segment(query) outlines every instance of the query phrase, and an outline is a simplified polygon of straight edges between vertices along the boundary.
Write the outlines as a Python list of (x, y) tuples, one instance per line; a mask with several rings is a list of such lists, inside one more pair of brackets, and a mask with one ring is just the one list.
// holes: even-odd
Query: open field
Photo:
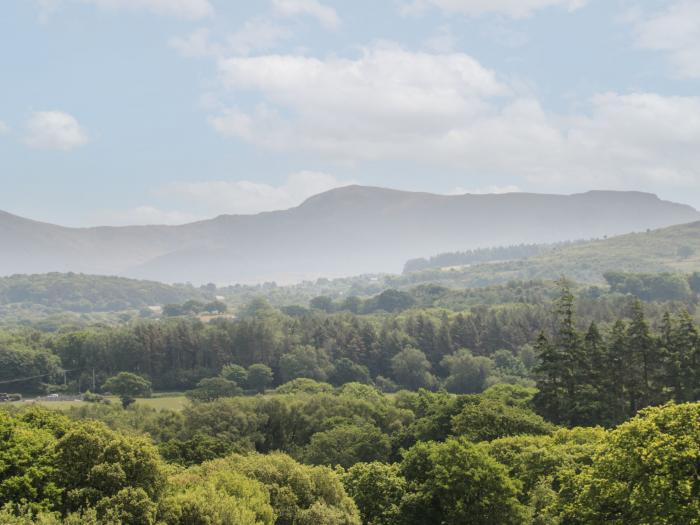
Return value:
[[(154, 397), (137, 399), (135, 404), (142, 406), (150, 407), (159, 410), (165, 409), (176, 410), (181, 410), (188, 402), (186, 397), (182, 394), (160, 395), (156, 394)], [(10, 405), (17, 406), (24, 406), (34, 403), (50, 408), (61, 410), (65, 410), (72, 407), (79, 406), (85, 402), (79, 400), (71, 401), (60, 401), (32, 400), (28, 399), (22, 401), (10, 403)], [(114, 404), (120, 404), (118, 397), (111, 396), (107, 398)]]

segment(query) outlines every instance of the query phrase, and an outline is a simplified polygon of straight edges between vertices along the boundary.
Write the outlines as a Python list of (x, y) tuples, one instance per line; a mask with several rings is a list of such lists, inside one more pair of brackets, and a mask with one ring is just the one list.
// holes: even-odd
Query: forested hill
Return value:
[(0, 262), (0, 274), (62, 272), (70, 271), (97, 274), (112, 274), (169, 282), (226, 283), (275, 281), (288, 282), (323, 276), (357, 275), (363, 273), (400, 272), (406, 260), (431, 254), (490, 246), (504, 246), (523, 243), (550, 243), (574, 239), (598, 238), (700, 220), (700, 213), (691, 207), (666, 201), (647, 193), (596, 191), (566, 196), (517, 193), (501, 195), (464, 195), (448, 196), (350, 185), (315, 196), (295, 208), (255, 215), (221, 216), (211, 220), (178, 226), (149, 226), (110, 228), (66, 228), (0, 213), (0, 242), (3, 252)]
[(415, 282), (442, 282), (446, 284), (465, 286), (480, 286), (503, 283), (513, 280), (556, 279), (562, 276), (584, 283), (603, 283), (605, 272), (652, 273), (692, 273), (700, 270), (700, 221), (639, 233), (633, 233), (595, 241), (559, 246), (529, 258), (506, 262), (481, 264), (459, 269), (450, 268), (434, 269), (407, 274), (402, 280)]
[(180, 303), (194, 299), (200, 300), (207, 299), (208, 295), (201, 290), (190, 286), (172, 286), (157, 282), (136, 280), (117, 277), (98, 276), (70, 273), (51, 273), (34, 275), (16, 275), (0, 278), (0, 305), (42, 305), (53, 309), (77, 312), (116, 312), (128, 309), (136, 309), (152, 305), (162, 305), (172, 303)]

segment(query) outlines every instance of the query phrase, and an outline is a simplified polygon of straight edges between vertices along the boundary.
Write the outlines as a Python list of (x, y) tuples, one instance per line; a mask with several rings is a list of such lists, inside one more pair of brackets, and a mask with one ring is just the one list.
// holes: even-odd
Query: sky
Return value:
[(0, 210), (69, 226), (182, 223), (228, 213), (254, 213), (294, 206), (314, 194), (351, 183), (448, 194), (513, 192), (572, 193), (594, 189), (641, 190), (700, 208), (700, 2), (696, 0), (215, 0), (5, 0), (0, 11)]

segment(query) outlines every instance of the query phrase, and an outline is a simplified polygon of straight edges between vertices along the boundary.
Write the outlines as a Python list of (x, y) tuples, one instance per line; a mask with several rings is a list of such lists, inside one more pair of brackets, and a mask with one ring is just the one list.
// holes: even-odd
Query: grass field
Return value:
[[(135, 404), (148, 407), (154, 408), (158, 410), (167, 409), (178, 411), (182, 409), (188, 401), (184, 395), (180, 394), (173, 394), (161, 395), (157, 394), (150, 398), (137, 399)], [(50, 401), (40, 400), (38, 401), (26, 400), (12, 403), (15, 406), (25, 406), (31, 403), (35, 403), (46, 407), (61, 410), (65, 410), (69, 408), (79, 406), (85, 402), (81, 401)], [(119, 399), (116, 397), (107, 397), (114, 404), (119, 405)]]

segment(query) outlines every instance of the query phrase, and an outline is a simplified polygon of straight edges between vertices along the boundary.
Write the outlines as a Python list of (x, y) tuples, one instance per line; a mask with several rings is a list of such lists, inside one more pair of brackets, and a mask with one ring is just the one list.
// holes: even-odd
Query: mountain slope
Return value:
[(157, 282), (133, 280), (119, 277), (89, 275), (73, 273), (50, 273), (34, 275), (15, 275), (8, 277), (0, 277), (0, 307), (11, 305), (30, 307), (37, 305), (73, 312), (116, 312), (128, 309), (135, 309), (153, 305), (162, 305), (172, 303), (182, 303), (188, 300), (211, 301), (213, 296), (197, 288), (186, 286), (172, 286)]
[(58, 271), (73, 271), (116, 274), (172, 282), (192, 281), (224, 283), (269, 280), (289, 281), (317, 275), (345, 275), (369, 272), (399, 272), (405, 260), (427, 254), (486, 246), (550, 242), (573, 239), (609, 236), (699, 220), (700, 214), (691, 207), (660, 200), (654, 195), (636, 192), (590, 192), (568, 196), (518, 193), (502, 195), (472, 195), (448, 196), (357, 186), (349, 186), (314, 196), (296, 208), (245, 216), (221, 216), (214, 219), (180, 226), (152, 226), (72, 229), (36, 222), (6, 214), (0, 215), (0, 242), (4, 253), (0, 260), (0, 274)]
[(604, 283), (603, 274), (609, 271), (636, 273), (691, 273), (700, 270), (700, 221), (645, 232), (621, 235), (607, 239), (560, 247), (546, 253), (523, 260), (482, 264), (457, 269), (429, 270), (405, 275), (405, 280), (412, 282), (448, 282), (454, 286), (479, 286), (504, 283), (515, 280), (556, 279), (563, 276), (579, 282), (592, 283)]

